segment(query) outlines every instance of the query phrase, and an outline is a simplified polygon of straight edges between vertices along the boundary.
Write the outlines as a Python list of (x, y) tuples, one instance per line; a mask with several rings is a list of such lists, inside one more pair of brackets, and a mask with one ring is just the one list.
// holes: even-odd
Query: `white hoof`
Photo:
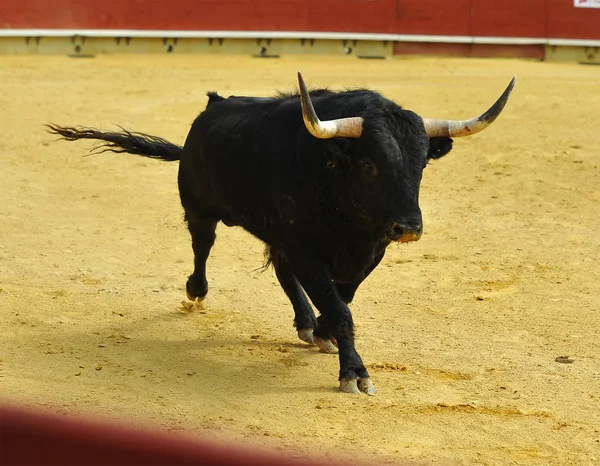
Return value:
[(339, 388), (341, 392), (355, 394), (360, 394), (360, 391), (357, 384), (357, 379), (341, 379), (340, 382), (340, 386)]
[(358, 382), (358, 386), (359, 390), (366, 393), (371, 396), (375, 395), (376, 393), (376, 389), (370, 378), (361, 378)]
[(339, 390), (345, 393), (358, 394), (364, 392), (371, 396), (376, 395), (376, 390), (370, 378), (360, 378), (356, 379), (341, 379)]
[(313, 329), (300, 329), (302, 330), (298, 330), (298, 337), (303, 341), (310, 344), (314, 344), (315, 340), (313, 336)]
[(316, 337), (315, 336), (314, 341), (319, 348), (321, 352), (327, 353), (330, 354), (334, 354), (338, 353), (338, 349), (333, 343), (331, 340), (327, 340)]

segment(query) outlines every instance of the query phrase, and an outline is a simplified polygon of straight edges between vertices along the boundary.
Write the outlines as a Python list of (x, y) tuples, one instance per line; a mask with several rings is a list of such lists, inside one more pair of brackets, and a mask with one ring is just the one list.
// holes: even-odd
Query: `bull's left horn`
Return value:
[(516, 80), (515, 76), (499, 99), (484, 113), (480, 116), (470, 120), (457, 121), (451, 120), (443, 120), (423, 118), (425, 129), (429, 137), (456, 137), (469, 136), (479, 132), (486, 128), (496, 119), (503, 109), (514, 87)]
[(316, 114), (315, 110), (310, 98), (308, 90), (302, 76), (301, 72), (298, 72), (298, 77), (301, 99), (303, 118), (307, 130), (315, 137), (321, 139), (329, 139), (335, 137), (357, 138), (361, 136), (362, 131), (363, 117), (353, 117), (324, 121), (320, 121)]

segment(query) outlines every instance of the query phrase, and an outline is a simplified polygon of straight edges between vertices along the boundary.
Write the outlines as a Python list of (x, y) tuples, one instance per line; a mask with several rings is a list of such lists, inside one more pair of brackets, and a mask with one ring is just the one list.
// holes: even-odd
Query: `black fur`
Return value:
[[(429, 159), (439, 158), (452, 150), (451, 138), (428, 139), (420, 116), (399, 106), (375, 92), (363, 89), (338, 93), (326, 90), (311, 91), (311, 98), (321, 120), (355, 116), (364, 117), (362, 137), (356, 139), (336, 138), (328, 140), (316, 139), (309, 134), (303, 123), (299, 95), (282, 94), (272, 98), (235, 97), (223, 98), (212, 91), (207, 107), (194, 122), (183, 148), (156, 137), (129, 131), (106, 133), (81, 127), (69, 128), (51, 125), (49, 130), (69, 140), (94, 139), (102, 141), (99, 149), (117, 152), (127, 152), (165, 160), (180, 160), (178, 180), (181, 200), (192, 239), (195, 268), (187, 283), (188, 297), (203, 298), (208, 291), (205, 267), (219, 220), (229, 226), (239, 225), (267, 244), (269, 258), (283, 289), (293, 304), (297, 329), (313, 329), (316, 337), (335, 338), (340, 350), (340, 378), (362, 378), (369, 376), (354, 346), (354, 326), (348, 306), (360, 284), (382, 260), (387, 246), (404, 231), (420, 231), (422, 227), (418, 198), (422, 172)], [(322, 315), (317, 319), (304, 292)]]

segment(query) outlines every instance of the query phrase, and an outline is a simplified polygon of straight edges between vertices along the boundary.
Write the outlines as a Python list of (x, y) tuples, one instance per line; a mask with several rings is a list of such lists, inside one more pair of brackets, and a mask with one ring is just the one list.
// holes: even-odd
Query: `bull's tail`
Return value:
[(52, 124), (47, 125), (49, 133), (60, 135), (63, 140), (74, 141), (80, 139), (89, 139), (98, 141), (91, 152), (98, 153), (109, 151), (119, 153), (129, 153), (166, 161), (179, 161), (183, 147), (171, 143), (164, 139), (154, 136), (142, 133), (127, 130), (123, 128), (118, 132), (103, 132), (93, 128), (83, 127), (79, 126), (75, 127), (64, 127)]

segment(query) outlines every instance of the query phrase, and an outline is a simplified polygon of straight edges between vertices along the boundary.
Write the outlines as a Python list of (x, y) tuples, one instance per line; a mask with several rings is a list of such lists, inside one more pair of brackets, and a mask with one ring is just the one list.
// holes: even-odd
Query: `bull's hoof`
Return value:
[(340, 386), (339, 388), (341, 392), (355, 394), (360, 394), (360, 390), (359, 390), (357, 382), (357, 379), (341, 379), (340, 382)]
[(206, 295), (200, 297), (198, 296), (195, 297), (191, 295), (191, 293), (186, 288), (186, 295), (188, 299), (188, 300), (196, 302), (201, 302), (205, 299)]
[(376, 389), (372, 382), (370, 378), (364, 378), (350, 379), (342, 378), (340, 381), (340, 385), (339, 390), (345, 393), (355, 394), (359, 394), (362, 392), (366, 393), (371, 396), (376, 395)]
[(375, 395), (377, 391), (374, 385), (369, 377), (365, 378), (359, 378), (358, 381), (358, 386), (359, 390), (371, 396)]
[(194, 302), (198, 299), (200, 301), (201, 301), (205, 298), (199, 298), (193, 297), (189, 291), (189, 290), (186, 289), (186, 296), (189, 301), (193, 301)]
[(298, 330), (298, 337), (303, 341), (310, 344), (314, 344), (315, 340), (313, 334), (313, 329), (308, 328), (310, 329), (302, 329)]
[(197, 300), (202, 301), (206, 296), (208, 292), (208, 283), (205, 282), (198, 284), (197, 281), (192, 274), (188, 279), (186, 286), (186, 294), (188, 299), (192, 301), (196, 301)]
[(327, 353), (330, 354), (337, 354), (339, 351), (337, 347), (333, 344), (332, 340), (328, 339), (323, 339), (315, 336), (314, 341), (319, 348), (321, 352)]

